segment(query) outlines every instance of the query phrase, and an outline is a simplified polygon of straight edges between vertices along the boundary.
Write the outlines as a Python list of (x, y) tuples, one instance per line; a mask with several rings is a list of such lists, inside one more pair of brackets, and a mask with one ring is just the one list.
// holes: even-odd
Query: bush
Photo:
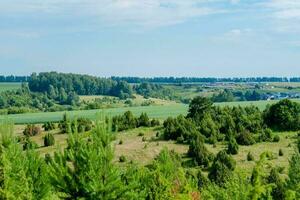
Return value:
[(55, 139), (53, 135), (53, 134), (48, 133), (48, 134), (45, 135), (44, 140), (44, 145), (45, 147), (49, 146), (53, 146), (55, 143)]
[(255, 140), (253, 136), (250, 132), (246, 130), (246, 131), (241, 132), (238, 136), (237, 139), (238, 144), (242, 145), (246, 145), (246, 146), (255, 144)]
[(52, 159), (49, 153), (46, 153), (44, 159), (47, 164), (51, 162)]
[(121, 155), (119, 158), (119, 162), (124, 163), (122, 162), (126, 162), (127, 159), (126, 158), (124, 155)]
[(259, 141), (264, 142), (271, 142), (273, 139), (273, 133), (271, 129), (267, 128), (268, 129), (264, 129), (259, 136)]
[(279, 135), (275, 135), (273, 139), (273, 142), (279, 142), (280, 140), (280, 136)]
[(145, 127), (149, 127), (151, 125), (148, 115), (145, 113), (141, 113), (141, 114), (137, 121), (138, 121), (138, 127), (142, 127), (141, 126)]
[(142, 142), (146, 142), (147, 140), (147, 138), (146, 137), (142, 137)]
[(230, 154), (234, 155), (238, 154), (239, 147), (235, 139), (233, 138), (232, 137), (229, 141), (227, 149), (227, 153)]
[(283, 150), (281, 149), (279, 149), (279, 156), (283, 156), (284, 154)]
[(152, 119), (151, 122), (151, 127), (159, 126), (160, 125), (160, 121), (156, 119)]
[(140, 137), (144, 136), (144, 133), (140, 132), (141, 133), (138, 133), (139, 138)]
[(267, 125), (272, 128), (277, 130), (284, 131), (290, 131), (299, 130), (300, 126), (300, 114), (299, 116), (300, 110), (300, 104), (296, 102), (294, 102), (288, 99), (284, 99), (266, 108), (264, 112), (264, 120)]
[[(77, 130), (79, 133), (89, 131), (91, 130), (93, 126), (93, 122), (89, 119), (85, 118), (78, 118), (76, 124), (77, 122)], [(73, 132), (75, 128), (75, 121), (74, 123), (73, 121), (72, 126)]]
[(236, 163), (235, 162), (233, 158), (224, 151), (220, 151), (217, 155), (210, 169), (208, 176), (210, 180), (219, 185), (224, 185), (228, 179), (232, 176), (232, 172), (234, 171)]
[(203, 136), (199, 135), (193, 140), (192, 140), (189, 146), (188, 155), (192, 157), (200, 167), (201, 166), (207, 167), (212, 159), (213, 155), (208, 151), (204, 144), (204, 141)]
[(23, 150), (27, 150), (34, 149), (38, 148), (38, 144), (37, 144), (34, 142), (28, 137), (26, 137), (24, 141), (23, 148)]
[(43, 124), (42, 128), (43, 126), (44, 130), (47, 131), (54, 130), (56, 127), (54, 123), (52, 122), (45, 122), (47, 123)]
[(122, 145), (123, 144), (123, 140), (120, 140), (119, 143), (119, 145)]
[(248, 152), (247, 157), (247, 161), (254, 161), (254, 157), (251, 152)]
[(30, 137), (30, 136), (34, 136), (40, 134), (42, 132), (40, 127), (37, 126), (32, 124), (33, 125), (27, 125), (23, 132), (24, 135)]
[(184, 138), (185, 137), (181, 136), (179, 137), (178, 137), (176, 141), (178, 142), (176, 143), (183, 144), (184, 142)]

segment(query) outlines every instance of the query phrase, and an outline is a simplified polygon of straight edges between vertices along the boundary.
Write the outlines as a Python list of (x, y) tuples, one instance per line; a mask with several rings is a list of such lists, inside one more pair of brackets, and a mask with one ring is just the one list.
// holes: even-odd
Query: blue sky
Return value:
[(242, 76), (300, 76), (300, 0), (295, 0), (0, 0), (0, 66), (1, 74), (28, 74), (32, 72), (51, 71), (82, 73), (100, 76), (194, 76), (204, 77), (211, 76), (221, 77)]

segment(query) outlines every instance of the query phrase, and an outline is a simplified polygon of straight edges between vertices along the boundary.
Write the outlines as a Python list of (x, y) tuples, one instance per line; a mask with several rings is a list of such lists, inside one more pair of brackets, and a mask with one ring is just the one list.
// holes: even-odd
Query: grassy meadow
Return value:
[(21, 83), (9, 83), (3, 82), (1, 83), (0, 84), (0, 92), (15, 90), (19, 89), (20, 87), (21, 89)]
[[(98, 114), (102, 114), (110, 116), (120, 115), (129, 110), (135, 115), (139, 115), (143, 112), (146, 112), (149, 116), (151, 118), (165, 119), (170, 116), (173, 117), (177, 116), (181, 114), (186, 114), (188, 110), (188, 105), (184, 104), (176, 103), (165, 103), (160, 105), (142, 106), (131, 107), (111, 108), (106, 109), (86, 110), (69, 111), (55, 112), (46, 112), (32, 113), (18, 114), (4, 115), (0, 116), (0, 120), (7, 119), (12, 121), (16, 124), (40, 123), (49, 122), (57, 122), (61, 120), (65, 112), (71, 117), (85, 117), (91, 119), (95, 119)], [(233, 102), (217, 103), (214, 105), (223, 106), (246, 106), (253, 105), (258, 107), (262, 110), (269, 104), (275, 103), (278, 101), (276, 100), (272, 101), (253, 101)], [(300, 99), (295, 99), (296, 102), (300, 102)]]

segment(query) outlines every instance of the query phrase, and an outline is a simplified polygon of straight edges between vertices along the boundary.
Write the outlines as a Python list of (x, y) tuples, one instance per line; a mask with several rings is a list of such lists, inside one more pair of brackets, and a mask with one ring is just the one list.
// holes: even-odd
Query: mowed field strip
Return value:
[(0, 92), (8, 91), (12, 90), (16, 90), (20, 88), (21, 88), (21, 83), (13, 83), (4, 82), (0, 83)]
[[(143, 112), (147, 113), (150, 118), (166, 119), (168, 116), (173, 117), (177, 116), (181, 114), (185, 115), (188, 110), (188, 105), (184, 104), (174, 104), (170, 105), (145, 106), (131, 107), (114, 108), (106, 109), (88, 110), (68, 111), (54, 112), (34, 113), (16, 114), (8, 115), (4, 115), (0, 116), (0, 120), (10, 120), (17, 124), (40, 123), (49, 122), (49, 121), (53, 122), (57, 122), (62, 120), (63, 114), (66, 113), (71, 117), (83, 117), (91, 119), (96, 119), (97, 115), (102, 114), (110, 116), (120, 115), (127, 111), (131, 111), (135, 115), (139, 115)], [(258, 107), (262, 110), (269, 104), (277, 102), (277, 100), (272, 101), (253, 101), (235, 102), (217, 103), (214, 105), (225, 106), (248, 106), (253, 105)], [(294, 101), (300, 102), (300, 99), (295, 99)]]

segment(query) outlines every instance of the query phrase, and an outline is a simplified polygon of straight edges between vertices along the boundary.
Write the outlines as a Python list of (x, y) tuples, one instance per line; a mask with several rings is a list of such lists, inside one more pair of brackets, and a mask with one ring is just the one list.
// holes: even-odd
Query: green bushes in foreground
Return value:
[[(250, 200), (257, 199), (300, 199), (299, 183), (300, 179), (300, 154), (296, 151), (291, 159), (287, 179), (281, 179), (280, 170), (268, 168), (269, 164), (268, 153), (263, 154), (253, 169), (251, 176), (242, 175), (234, 171), (235, 163), (225, 151), (221, 151), (213, 159), (204, 147), (204, 138), (199, 138), (191, 143), (190, 152), (197, 156), (199, 163), (208, 163), (206, 168), (189, 168), (182, 164), (186, 161), (178, 154), (164, 148), (154, 160), (148, 166), (140, 166), (130, 162), (122, 166), (114, 162), (114, 150), (111, 144), (113, 135), (108, 131), (110, 127), (99, 120), (86, 139), (82, 134), (70, 132), (68, 136), (67, 147), (64, 151), (57, 149), (53, 155), (46, 154), (44, 160), (33, 148), (22, 148), (12, 134), (11, 124), (0, 124), (0, 199), (89, 199), (122, 199), (126, 200), (187, 199), (193, 200), (210, 199), (226, 200), (237, 199)], [(126, 161), (126, 157), (119, 158), (121, 162)], [(204, 175), (203, 170), (207, 170), (208, 176)]]

